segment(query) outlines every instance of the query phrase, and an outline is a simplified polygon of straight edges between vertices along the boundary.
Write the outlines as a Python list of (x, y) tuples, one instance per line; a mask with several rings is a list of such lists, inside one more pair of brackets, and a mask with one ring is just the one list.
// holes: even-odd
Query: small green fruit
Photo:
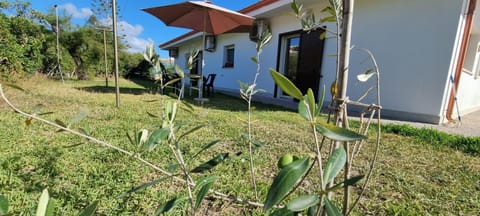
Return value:
[(278, 161), (277, 164), (278, 168), (282, 169), (283, 168), (294, 161), (294, 156), (292, 154), (286, 153), (288, 154), (284, 154)]

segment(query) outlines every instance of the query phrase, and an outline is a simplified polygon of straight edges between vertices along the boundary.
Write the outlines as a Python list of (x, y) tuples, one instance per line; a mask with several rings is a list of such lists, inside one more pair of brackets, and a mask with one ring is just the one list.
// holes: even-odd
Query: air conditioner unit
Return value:
[(264, 31), (268, 29), (268, 24), (266, 20), (260, 19), (259, 20), (255, 20), (252, 26), (252, 28), (249, 35), (251, 41), (257, 42), (261, 36)]

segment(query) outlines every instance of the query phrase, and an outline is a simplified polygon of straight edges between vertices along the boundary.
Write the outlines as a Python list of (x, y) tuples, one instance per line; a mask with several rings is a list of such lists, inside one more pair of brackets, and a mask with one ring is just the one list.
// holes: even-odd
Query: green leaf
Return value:
[(320, 40), (325, 40), (327, 36), (327, 31), (325, 31), (321, 33), (319, 37)]
[(344, 128), (339, 127), (329, 124), (325, 122), (319, 122), (316, 126), (316, 130), (324, 136), (332, 140), (338, 141), (345, 142), (360, 140), (367, 139), (368, 137), (349, 130)]
[(208, 176), (202, 179), (197, 182), (196, 188), (199, 188), (199, 190), (196, 197), (195, 204), (195, 209), (198, 209), (200, 206), (204, 198), (207, 194), (214, 183), (218, 178), (218, 176)]
[(175, 65), (175, 73), (181, 78), (185, 78), (185, 73), (182, 68), (178, 65)]
[(358, 175), (360, 176), (356, 176), (346, 180), (346, 181), (343, 182), (343, 185), (347, 186), (351, 186), (356, 184), (358, 182), (364, 178), (364, 175)]
[(159, 116), (149, 112), (146, 113), (151, 117), (155, 118), (159, 118)]
[(282, 91), (295, 98), (295, 99), (302, 100), (303, 98), (303, 96), (300, 90), (287, 78), (278, 72), (272, 69), (270, 69), (270, 73), (275, 82), (282, 90)]
[(176, 102), (168, 101), (165, 105), (165, 112), (168, 117), (168, 121), (169, 119), (172, 123), (173, 122), (176, 116), (177, 108), (177, 104)]
[(79, 215), (80, 216), (93, 216), (95, 214), (99, 201), (95, 201), (84, 209), (83, 210)]
[(251, 59), (254, 63), (259, 64), (258, 59), (255, 57), (251, 57)]
[(360, 98), (356, 100), (359, 102), (363, 100), (363, 99), (369, 95), (371, 91), (372, 91), (377, 87), (373, 86), (369, 88), (363, 95), (359, 97)]
[(164, 84), (164, 87), (172, 84), (177, 82), (181, 80), (181, 78), (174, 78), (176, 79), (172, 79), (168, 81), (168, 82)]
[(326, 12), (333, 16), (336, 16), (336, 11), (330, 6), (328, 6), (321, 11), (322, 12)]
[(136, 145), (143, 145), (148, 139), (148, 130), (144, 129), (143, 129), (139, 131), (138, 130), (136, 137)]
[(167, 171), (171, 173), (173, 173), (178, 169), (180, 168), (180, 164), (176, 163), (174, 164), (169, 164), (168, 168), (167, 166)]
[(268, 28), (266, 29), (265, 29), (262, 35), (262, 39), (260, 45), (259, 49), (263, 47), (270, 42), (272, 38), (272, 34), (269, 30)]
[(47, 214), (49, 199), (49, 194), (47, 189), (44, 189), (40, 197), (36, 213), (36, 216), (46, 216)]
[(294, 212), (291, 211), (285, 207), (284, 208), (278, 209), (277, 209), (270, 214), (270, 216), (293, 216), (295, 215)]
[(332, 191), (342, 187), (355, 185), (358, 182), (364, 178), (364, 175), (359, 175), (361, 176), (356, 176), (346, 180), (340, 183), (339, 183), (332, 187), (327, 189), (327, 191)]
[(322, 23), (329, 22), (335, 22), (337, 21), (337, 17), (335, 16), (330, 16), (328, 17), (323, 18), (319, 21)]
[(156, 99), (154, 100), (144, 100), (144, 102), (151, 103), (161, 101)]
[(343, 147), (338, 147), (340, 148), (335, 149), (326, 162), (323, 177), (323, 188), (331, 181), (334, 179), (341, 170), (345, 164), (346, 162), (346, 153)]
[(328, 216), (342, 216), (342, 214), (338, 208), (327, 198), (325, 198), (325, 205), (327, 213)]
[(291, 7), (295, 14), (298, 15), (299, 13), (300, 12), (298, 2), (297, 4), (296, 0), (293, 0), (292, 4), (291, 2)]
[(87, 136), (92, 136), (92, 133), (90, 128), (88, 124), (86, 123), (85, 123), (83, 128), (78, 128), (78, 130), (82, 133)]
[(295, 161), (283, 168), (275, 178), (268, 192), (267, 197), (264, 204), (264, 210), (267, 210), (271, 208), (276, 205), (283, 200), (288, 193), (293, 189), (296, 184), (308, 171), (310, 162), (310, 158), (303, 158)]
[(212, 159), (201, 165), (195, 168), (190, 172), (194, 173), (202, 173), (211, 169), (221, 163), (229, 157), (229, 153), (224, 153), (218, 155)]
[(203, 128), (204, 127), (206, 126), (204, 125), (200, 125), (186, 132), (180, 136), (179, 135), (178, 140), (180, 140), (186, 136), (199, 130)]
[(213, 141), (209, 143), (202, 147), (202, 149), (196, 153), (196, 154), (192, 156), (192, 159), (196, 158), (199, 154), (208, 149), (212, 147), (218, 143), (220, 142), (220, 140), (217, 140)]
[(311, 116), (309, 112), (309, 110), (307, 106), (307, 102), (305, 100), (301, 100), (298, 104), (298, 113), (304, 118), (308, 121), (310, 122), (311, 120)]
[(312, 206), (308, 208), (307, 213), (306, 215), (309, 216), (316, 216), (317, 211), (318, 207), (318, 205), (314, 205), (316, 206)]
[(171, 176), (167, 176), (165, 177), (151, 181), (145, 183), (129, 190), (117, 196), (116, 198), (122, 198), (133, 193), (146, 188), (164, 181), (169, 179), (173, 177)]
[(313, 206), (316, 206), (320, 201), (319, 197), (316, 195), (304, 195), (306, 196), (301, 196), (290, 201), (286, 206), (288, 209), (294, 212), (299, 212), (304, 210)]
[(22, 88), (17, 85), (9, 83), (0, 83), (1, 84), (15, 89), (28, 93), (28, 91), (26, 91), (26, 90)]
[(186, 108), (181, 107), (183, 108), (182, 109), (190, 113), (193, 113), (194, 111), (194, 107), (190, 104), (184, 101), (182, 101), (182, 104), (185, 105)]
[(9, 203), (7, 199), (2, 195), (0, 195), (0, 215), (6, 215), (8, 213), (9, 207)]
[(48, 216), (54, 216), (55, 214), (55, 209), (56, 203), (54, 199), (50, 199), (48, 203), (47, 208), (45, 215)]
[(326, 89), (325, 85), (324, 85), (321, 92), (321, 97), (317, 104), (317, 107), (315, 115), (317, 118), (320, 115), (322, 107), (323, 107), (325, 96)]
[(132, 145), (136, 146), (137, 145), (136, 140), (135, 140), (130, 136), (129, 132), (126, 132), (126, 135)]
[(154, 215), (157, 216), (167, 212), (171, 210), (183, 202), (187, 201), (188, 199), (188, 197), (182, 197), (180, 198), (176, 198), (172, 199), (165, 203), (159, 206), (156, 210)]
[(256, 148), (261, 148), (265, 146), (266, 144), (267, 146), (267, 142), (263, 142), (252, 140), (251, 142), (254, 146)]
[(310, 112), (312, 116), (315, 116), (315, 113), (317, 113), (316, 109), (317, 110), (315, 97), (312, 89), (310, 87), (307, 91), (307, 94), (305, 98), (306, 98), (309, 106)]
[(60, 126), (65, 128), (69, 128), (68, 127), (63, 121), (56, 119), (55, 118), (55, 123)]
[(167, 127), (165, 128), (161, 128), (154, 131), (152, 133), (148, 139), (142, 146), (142, 150), (147, 151), (151, 151), (159, 144), (165, 141), (167, 141), (170, 133), (170, 129)]
[(89, 112), (88, 110), (81, 110), (78, 114), (71, 119), (68, 126), (70, 127), (72, 125), (84, 119), (88, 116)]
[(357, 75), (357, 80), (361, 82), (367, 82), (374, 74), (375, 76), (374, 70), (372, 69), (368, 69), (367, 71), (361, 74)]

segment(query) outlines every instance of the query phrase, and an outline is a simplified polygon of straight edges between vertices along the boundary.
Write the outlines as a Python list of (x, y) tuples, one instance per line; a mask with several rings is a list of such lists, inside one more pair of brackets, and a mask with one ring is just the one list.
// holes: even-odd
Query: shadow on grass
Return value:
[(156, 82), (154, 80), (148, 79), (144, 77), (140, 77), (139, 76), (135, 77), (129, 77), (128, 80), (140, 86), (141, 86), (146, 89), (150, 89), (152, 90), (158, 88), (158, 85), (154, 83)]
[[(183, 100), (187, 102), (197, 106), (201, 106), (210, 109), (216, 109), (228, 111), (239, 112), (248, 111), (248, 107), (247, 102), (237, 97), (216, 92), (214, 97), (206, 97), (210, 101), (200, 104), (193, 99), (198, 95), (197, 91), (193, 91), (191, 96), (186, 92)], [(290, 111), (295, 112), (295, 111), (280, 106), (258, 102), (252, 102), (252, 106), (255, 110), (264, 111)]]
[[(115, 87), (95, 86), (91, 86), (87, 87), (79, 87), (75, 89), (95, 93), (115, 93), (116, 91)], [(120, 87), (120, 93), (123, 94), (128, 94), (139, 95), (147, 93), (153, 93), (154, 89), (133, 88), (129, 87)]]
[[(158, 92), (158, 88), (154, 81), (145, 78), (139, 77), (132, 77), (134, 78), (129, 78), (128, 81), (129, 81), (135, 84), (136, 85), (125, 86), (121, 86), (126, 84), (120, 83), (120, 93), (123, 94), (128, 94), (139, 95), (149, 93), (153, 93), (151, 94)], [(77, 87), (76, 89), (94, 93), (115, 93), (116, 89), (113, 83), (111, 83), (109, 87), (101, 85), (82, 87)]]

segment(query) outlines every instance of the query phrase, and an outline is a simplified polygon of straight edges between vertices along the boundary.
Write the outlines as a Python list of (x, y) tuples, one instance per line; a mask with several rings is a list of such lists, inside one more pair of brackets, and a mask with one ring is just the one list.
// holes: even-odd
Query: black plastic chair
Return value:
[(203, 87), (203, 91), (204, 93), (206, 89), (207, 96), (213, 95), (212, 96), (213, 98), (214, 92), (214, 83), (216, 75), (217, 74), (209, 74), (205, 80), (204, 79)]

